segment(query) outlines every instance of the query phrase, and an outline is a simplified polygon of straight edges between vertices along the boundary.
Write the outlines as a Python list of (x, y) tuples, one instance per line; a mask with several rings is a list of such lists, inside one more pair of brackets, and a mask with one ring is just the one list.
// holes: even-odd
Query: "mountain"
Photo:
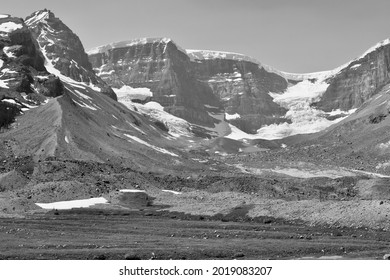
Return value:
[[(220, 254), (221, 238), (225, 238), (222, 228), (193, 235), (193, 225), (234, 223), (236, 229), (244, 224), (252, 233), (243, 237), (258, 242), (257, 229), (263, 226), (273, 232), (268, 238), (271, 245), (277, 229), (290, 229), (292, 234), (276, 234), (282, 253), (274, 252), (269, 256), (290, 256), (280, 242), (287, 242), (292, 255), (306, 256), (309, 252), (316, 255), (355, 254), (369, 233), (375, 244), (370, 255), (386, 247), (384, 237), (389, 229), (388, 216), (390, 208), (390, 121), (389, 40), (381, 42), (356, 59), (330, 71), (300, 74), (282, 72), (242, 54), (205, 50), (184, 50), (168, 38), (147, 38), (120, 42), (96, 48), (86, 53), (80, 39), (49, 10), (40, 10), (24, 19), (0, 14), (0, 217), (5, 217), (2, 232), (10, 240), (0, 258), (16, 258), (34, 256), (64, 258), (91, 258), (99, 250), (98, 258), (115, 258), (126, 251), (126, 259), (133, 258), (127, 247), (119, 248), (117, 242), (107, 245), (106, 241), (112, 237), (112, 226), (121, 231), (134, 218), (142, 224), (154, 224), (153, 231), (158, 233), (150, 238), (159, 242), (146, 251), (143, 243), (138, 247), (144, 258), (189, 258), (189, 248), (161, 255), (161, 240), (171, 240), (175, 244), (190, 236), (196, 244), (207, 239), (213, 246), (200, 251), (209, 258), (237, 258), (235, 254)], [(95, 245), (76, 250), (67, 237), (90, 222), (92, 235), (96, 234), (95, 226), (97, 217), (110, 230), (99, 235)], [(343, 246), (333, 240), (329, 248), (324, 248), (323, 238), (328, 240), (329, 235), (342, 235)], [(49, 235), (64, 238), (58, 251), (45, 239)], [(20, 242), (21, 233), (27, 239), (35, 238), (26, 251)], [(263, 256), (264, 250), (255, 256), (249, 247), (243, 254), (249, 258)], [(151, 231), (141, 226), (138, 237), (141, 241)], [(63, 227), (64, 221), (72, 223), (68, 231)], [(167, 228), (162, 235), (156, 231), (158, 227)], [(90, 207), (95, 209), (67, 209), (76, 207)], [(182, 229), (188, 229), (189, 236), (183, 236)], [(33, 226), (24, 231), (26, 221)]]
[(174, 42), (168, 39), (163, 38), (161, 39), (151, 39), (137, 40), (122, 42), (98, 48), (89, 52), (91, 62), (97, 73), (101, 78), (114, 88), (120, 88), (124, 85), (134, 87), (147, 87), (153, 92), (153, 100), (164, 106), (167, 112), (196, 124), (211, 126), (216, 122), (207, 112), (205, 105), (216, 106), (220, 106), (218, 99), (213, 95), (211, 90), (192, 76), (189, 70), (190, 66), (190, 60), (184, 51), (178, 47)]
[(0, 128), (7, 126), (14, 120), (15, 116), (21, 112), (37, 106), (44, 103), (48, 97), (60, 96), (63, 92), (63, 88), (57, 77), (50, 75), (46, 70), (44, 65), (45, 61), (38, 44), (30, 31), (22, 19), (17, 18), (6, 15), (0, 16), (0, 45), (1, 51), (0, 66), (1, 70), (0, 75), (0, 103), (1, 109)]
[(376, 94), (386, 85), (390, 82), (390, 40), (387, 39), (372, 47), (359, 57), (349, 63), (337, 73), (328, 79), (329, 86), (323, 95), (320, 102), (316, 103), (316, 106), (326, 111), (336, 108), (343, 110), (349, 110), (353, 108), (357, 108)]
[(168, 38), (144, 38), (111, 44), (95, 48), (88, 52), (90, 61), (97, 74), (112, 87), (123, 91), (126, 87), (151, 90), (148, 101), (155, 101), (162, 105), (166, 111), (191, 123), (205, 126), (208, 131), (218, 131), (217, 135), (235, 139), (249, 138), (278, 139), (297, 134), (319, 132), (347, 117), (366, 101), (381, 90), (389, 81), (389, 46), (388, 41), (381, 42), (356, 59), (330, 71), (304, 74), (295, 74), (283, 72), (262, 64), (253, 58), (237, 53), (203, 50), (184, 50)]
[[(114, 162), (137, 169), (148, 170), (155, 168), (159, 170), (175, 168), (179, 154), (174, 147), (171, 151), (171, 136), (164, 125), (140, 113), (136, 107), (130, 109), (116, 101), (117, 97), (111, 87), (95, 74), (93, 70), (79, 38), (49, 10), (40, 10), (27, 17), (25, 21), (5, 15), (0, 20), (2, 55), (1, 64), (0, 105), (3, 112), (13, 111), (13, 116), (5, 116), (11, 120), (4, 124), (11, 127), (0, 134), (2, 142), (2, 156), (6, 157), (6, 161), (13, 161), (18, 158), (30, 158), (35, 166), (41, 161), (51, 157), (98, 162)], [(161, 165), (161, 161), (165, 161), (167, 165)], [(16, 123), (11, 123), (16, 117)]]
[(272, 123), (279, 117), (281, 121), (286, 110), (275, 103), (267, 93), (271, 91), (281, 92), (287, 88), (287, 81), (283, 78), (274, 73), (269, 73), (255, 63), (241, 58), (237, 59), (222, 56), (207, 60), (197, 52), (188, 53), (177, 45), (170, 39), (164, 38), (144, 38), (135, 40), (125, 41), (95, 48), (88, 52), (90, 60), (97, 74), (105, 81), (114, 88), (121, 88), (126, 85), (135, 88), (149, 88), (153, 95), (152, 100), (161, 104), (167, 112), (184, 119), (192, 123), (212, 128), (221, 121), (221, 117), (216, 117), (215, 112), (210, 112), (210, 107), (219, 108), (219, 115), (223, 117), (224, 113), (232, 115), (240, 114), (241, 118), (231, 121), (245, 131), (252, 132), (266, 124)]
[(67, 26), (50, 11), (46, 10), (42, 10), (34, 13), (26, 18), (25, 22), (27, 26), (32, 33), (38, 44), (48, 64), (46, 66), (56, 71), (60, 74), (70, 78), (75, 81), (84, 83), (90, 86), (116, 100), (115, 94), (112, 89), (93, 73), (92, 67), (85, 52), (82, 44), (78, 36), (71, 31)]

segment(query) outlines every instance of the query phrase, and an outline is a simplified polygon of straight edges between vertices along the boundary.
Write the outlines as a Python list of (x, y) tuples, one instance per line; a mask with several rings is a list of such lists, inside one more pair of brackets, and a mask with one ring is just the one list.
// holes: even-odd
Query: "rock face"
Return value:
[(50, 11), (46, 10), (40, 10), (26, 18), (25, 23), (31, 31), (43, 53), (44, 57), (53, 65), (46, 65), (46, 67), (55, 68), (59, 73), (76, 81), (95, 86), (97, 90), (107, 95), (116, 100), (116, 95), (109, 86), (96, 76), (88, 59), (88, 57), (78, 36), (71, 31), (67, 26)]
[(8, 126), (20, 112), (20, 111), (29, 107), (41, 104), (47, 98), (44, 96), (52, 96), (53, 90), (57, 96), (63, 93), (57, 89), (55, 85), (49, 87), (41, 80), (37, 77), (42, 76), (49, 75), (44, 66), (44, 58), (35, 39), (22, 19), (12, 17), (4, 14), (0, 19), (0, 100), (2, 113), (0, 113), (0, 128), (4, 126)]
[(34, 13), (25, 20), (5, 15), (0, 15), (0, 101), (2, 109), (7, 110), (0, 115), (0, 128), (9, 125), (21, 111), (46, 103), (48, 97), (58, 97), (69, 91), (69, 87), (64, 86), (64, 81), (76, 84), (81, 88), (87, 87), (96, 92), (100, 92), (116, 100), (116, 96), (112, 89), (100, 78), (94, 72), (82, 45), (78, 37), (64, 24), (48, 10), (42, 10)]
[(248, 57), (238, 54), (222, 52), (187, 50), (188, 54), (192, 62), (192, 68), (197, 79), (208, 85), (213, 91), (214, 95), (218, 97), (222, 102), (225, 112), (230, 115), (234, 115), (238, 114), (240, 117), (228, 120), (246, 133), (253, 133), (263, 125), (266, 124), (277, 123), (286, 119), (282, 118), (287, 111), (275, 103), (269, 93), (282, 93), (287, 87), (287, 82), (285, 78), (274, 73), (266, 71), (259, 63)]
[(89, 51), (89, 58), (97, 74), (112, 87), (120, 88), (124, 85), (135, 87), (148, 87), (153, 93), (153, 100), (158, 102), (169, 112), (190, 122), (208, 126), (212, 126), (219, 121), (209, 115), (209, 106), (218, 108), (223, 112), (230, 114), (239, 114), (242, 118), (232, 121), (242, 129), (248, 132), (254, 131), (265, 124), (274, 122), (278, 118), (284, 115), (285, 110), (275, 103), (267, 93), (271, 91), (282, 92), (287, 86), (286, 79), (275, 74), (266, 71), (254, 62), (229, 58), (225, 59), (221, 58), (205, 59), (195, 54), (188, 53), (176, 45), (172, 40), (164, 38), (154, 39), (149, 38), (122, 42), (100, 47)]
[(352, 62), (338, 73), (334, 76), (328, 79), (329, 86), (319, 102), (315, 105), (327, 112), (338, 108), (344, 110), (348, 110), (352, 108), (358, 108), (366, 101), (381, 90), (384, 86), (390, 82), (390, 40), (385, 40), (372, 48), (360, 57)]
[(127, 41), (103, 47), (90, 51), (90, 60), (98, 75), (111, 86), (117, 88), (127, 85), (135, 88), (140, 87), (147, 87), (153, 92), (153, 100), (164, 106), (166, 111), (194, 123), (205, 125), (212, 126), (215, 121), (207, 112), (207, 108), (203, 105), (220, 106), (219, 100), (213, 94), (211, 89), (203, 83), (198, 81), (191, 72), (191, 61), (184, 51), (179, 48), (170, 39), (145, 39), (141, 40)]

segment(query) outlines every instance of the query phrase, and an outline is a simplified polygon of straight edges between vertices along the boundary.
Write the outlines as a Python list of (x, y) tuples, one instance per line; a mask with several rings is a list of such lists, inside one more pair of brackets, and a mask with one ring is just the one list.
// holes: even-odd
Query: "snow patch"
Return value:
[(356, 64), (352, 66), (351, 65), (350, 69), (356, 69), (360, 67), (362, 65), (360, 64)]
[(94, 205), (99, 204), (105, 204), (109, 202), (104, 198), (102, 197), (98, 198), (94, 198), (79, 200), (62, 201), (58, 202), (48, 203), (34, 203), (38, 206), (44, 209), (55, 209), (62, 210), (76, 208), (87, 208)]
[(171, 193), (177, 195), (179, 195), (183, 193), (171, 190), (162, 190), (162, 192), (166, 192)]
[(126, 134), (123, 134), (127, 137), (139, 143), (149, 147), (159, 152), (171, 155), (172, 156), (178, 157), (178, 155), (167, 150), (150, 144), (143, 140), (135, 136), (130, 135)]
[(10, 15), (4, 14), (0, 14), (0, 19), (6, 18), (10, 17)]
[[(133, 111), (136, 109), (141, 113), (150, 117), (156, 121), (162, 122), (167, 126), (169, 130), (169, 134), (175, 137), (185, 136), (190, 137), (192, 136), (190, 132), (189, 133), (190, 125), (187, 121), (172, 115), (164, 111), (164, 107), (159, 104), (159, 103), (152, 101), (145, 104), (132, 103), (132, 96), (136, 95), (139, 88), (134, 88), (128, 87), (126, 91), (118, 91), (114, 87), (114, 90), (117, 95), (119, 102), (123, 104), (128, 108)], [(130, 91), (130, 97), (128, 95)]]
[(131, 189), (121, 189), (120, 192), (127, 193), (143, 193), (147, 192), (145, 190)]
[(6, 80), (1, 80), (0, 78), (0, 87), (3, 88), (9, 88), (7, 84), (6, 85)]
[(23, 27), (22, 24), (20, 24), (13, 22), (7, 22), (0, 24), (0, 32), (9, 33), (15, 30), (19, 29)]
[(69, 144), (69, 140), (67, 136), (65, 136), (65, 142)]
[(7, 102), (13, 104), (19, 104), (13, 99), (2, 99), (1, 101)]
[[(311, 103), (318, 101), (329, 85), (324, 80), (318, 80), (312, 84), (308, 79), (296, 84), (296, 85), (289, 87), (285, 93), (279, 94), (270, 93), (270, 96), (273, 97), (275, 102), (288, 110), (285, 116), (287, 119), (291, 120), (291, 123), (272, 124), (260, 128), (257, 132), (257, 138), (268, 139), (280, 139), (292, 135), (314, 133), (323, 130), (332, 125), (342, 120), (350, 114), (354, 112), (356, 109), (345, 112), (339, 110), (335, 110), (329, 113), (311, 107)], [(329, 115), (333, 116), (339, 114), (345, 114), (345, 117), (341, 117), (334, 120), (329, 120), (325, 117)]]
[(16, 58), (16, 57), (10, 50), (9, 51), (10, 47), (4, 47), (3, 50), (6, 55), (10, 58)]
[(149, 88), (133, 88), (129, 86), (123, 85), (120, 89), (116, 88), (113, 88), (114, 91), (117, 95), (118, 99), (122, 97), (126, 97), (132, 100), (134, 99), (145, 100), (153, 96), (153, 94)]
[(49, 13), (46, 11), (38, 11), (33, 14), (35, 15), (25, 21), (26, 25), (28, 25), (30, 26), (35, 24), (48, 18), (49, 17)]
[(389, 142), (379, 144), (378, 147), (381, 149), (386, 149), (390, 148), (390, 141), (387, 141)]
[(98, 108), (94, 107), (84, 103), (85, 102), (72, 100), (75, 102), (75, 103), (81, 107), (82, 107), (92, 110), (98, 110)]
[(89, 100), (92, 100), (92, 98), (84, 94), (77, 90), (74, 90), (75, 94), (76, 92), (78, 96), (79, 95), (81, 98)]
[(226, 120), (233, 120), (237, 119), (241, 117), (238, 113), (236, 113), (232, 115), (231, 115), (227, 113), (225, 113), (225, 116)]

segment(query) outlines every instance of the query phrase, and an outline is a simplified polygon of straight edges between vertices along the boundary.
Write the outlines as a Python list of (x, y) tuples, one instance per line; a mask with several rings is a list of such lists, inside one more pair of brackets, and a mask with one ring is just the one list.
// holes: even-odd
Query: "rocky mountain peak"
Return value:
[(71, 78), (75, 81), (84, 83), (88, 85), (92, 85), (97, 90), (116, 100), (116, 96), (112, 89), (98, 77), (94, 73), (90, 62), (79, 37), (75, 33), (50, 11), (45, 9), (36, 12), (26, 18), (25, 22), (27, 26), (31, 31), (37, 41), (46, 61), (46, 67), (48, 71), (58, 76), (61, 75)]

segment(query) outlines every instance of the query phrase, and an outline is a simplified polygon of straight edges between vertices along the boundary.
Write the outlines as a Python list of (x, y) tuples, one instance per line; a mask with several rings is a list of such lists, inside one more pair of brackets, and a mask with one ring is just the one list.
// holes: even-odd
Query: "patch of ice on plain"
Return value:
[(145, 190), (131, 189), (123, 189), (119, 190), (120, 192), (127, 193), (140, 193), (140, 192), (144, 193), (146, 192)]
[(162, 192), (166, 192), (171, 193), (177, 195), (179, 195), (183, 193), (171, 190), (162, 190)]
[(63, 201), (50, 203), (34, 203), (38, 206), (44, 209), (55, 209), (62, 210), (76, 208), (87, 208), (94, 205), (99, 204), (105, 204), (109, 202), (104, 198), (102, 197), (99, 198), (94, 198), (78, 200)]

